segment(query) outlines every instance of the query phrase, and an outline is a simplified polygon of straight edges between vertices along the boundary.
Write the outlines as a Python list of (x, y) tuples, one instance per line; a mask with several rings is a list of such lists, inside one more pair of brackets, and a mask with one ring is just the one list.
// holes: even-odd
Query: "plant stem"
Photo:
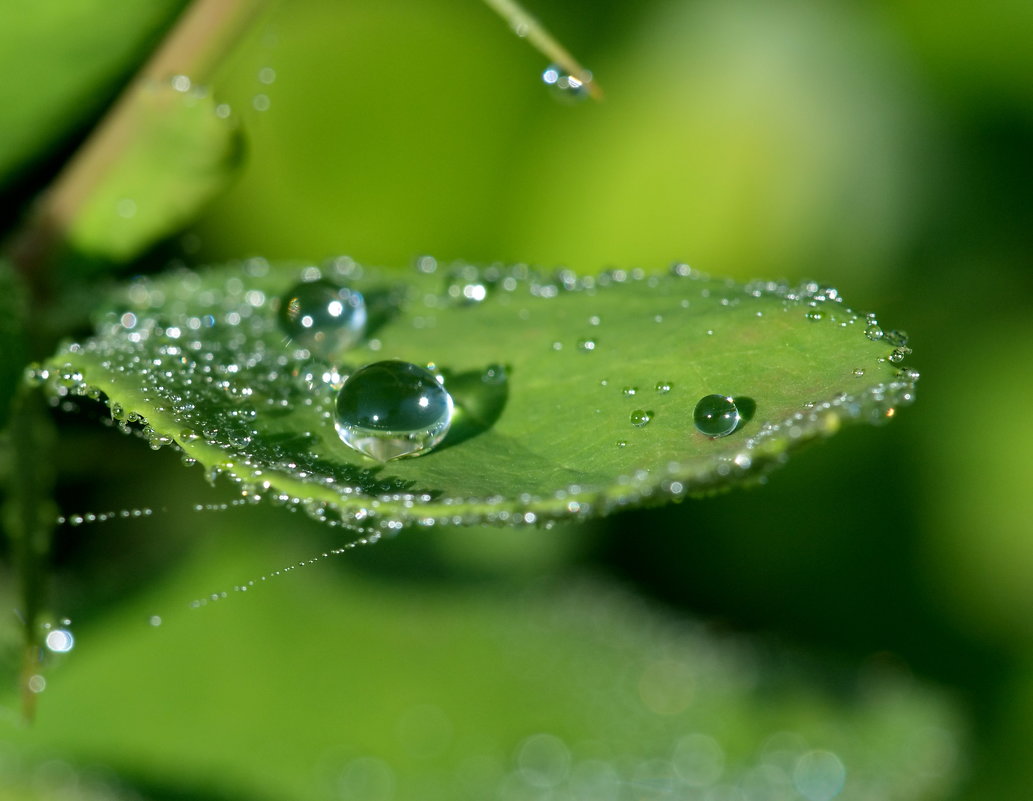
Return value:
[(515, 0), (483, 0), (486, 4), (507, 21), (518, 37), (524, 38), (540, 52), (566, 72), (582, 81), (592, 99), (601, 100), (604, 94), (598, 84), (593, 80), (590, 72), (584, 68), (562, 44), (552, 36), (537, 19), (530, 14)]
[(15, 563), (20, 582), (20, 611), (23, 627), (23, 656), (20, 680), (23, 717), (30, 721), (33, 716), (38, 688), (32, 687), (40, 665), (42, 650), (40, 621), (46, 602), (52, 529), (56, 515), (51, 498), (53, 451), (56, 440), (52, 424), (40, 393), (23, 386), (14, 399), (8, 435), (14, 459), (9, 479), (7, 519)]
[(165, 81), (179, 75), (186, 76), (195, 84), (208, 82), (235, 42), (255, 19), (268, 0), (194, 0), (181, 16), (164, 41), (125, 89), (89, 137), (38, 201), (32, 214), (10, 247), (11, 257), (38, 299), (48, 293), (45, 273), (64, 240), (64, 236), (83, 204), (136, 135), (134, 107), (139, 101), (140, 89), (153, 81)]

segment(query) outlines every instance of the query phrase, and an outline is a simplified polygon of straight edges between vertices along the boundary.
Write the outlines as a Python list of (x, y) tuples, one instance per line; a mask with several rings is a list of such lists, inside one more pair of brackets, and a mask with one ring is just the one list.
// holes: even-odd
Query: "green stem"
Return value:
[(40, 620), (46, 607), (51, 539), (56, 514), (51, 498), (53, 453), (56, 440), (52, 422), (40, 393), (23, 386), (14, 400), (8, 434), (13, 457), (10, 471), (6, 514), (15, 565), (19, 578), (20, 611), (23, 625), (23, 656), (20, 680), (23, 715), (27, 720), (32, 720), (38, 688), (33, 688), (42, 653)]
[(544, 26), (515, 0), (483, 0), (486, 4), (507, 21), (517, 36), (525, 39), (540, 52), (566, 72), (582, 81), (592, 99), (602, 100), (603, 92), (592, 76), (559, 41), (554, 38)]

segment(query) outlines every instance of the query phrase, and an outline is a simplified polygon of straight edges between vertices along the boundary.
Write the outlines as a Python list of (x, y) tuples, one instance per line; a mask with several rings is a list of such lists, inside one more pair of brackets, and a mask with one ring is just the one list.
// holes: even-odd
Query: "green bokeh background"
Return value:
[[(477, 262), (518, 261), (590, 272), (612, 266), (665, 270), (674, 259), (736, 278), (816, 279), (837, 286), (850, 304), (909, 332), (921, 378), (917, 402), (887, 428), (849, 430), (798, 458), (760, 487), (568, 530), (419, 532), (277, 579), (253, 594), (186, 613), (189, 600), (278, 569), (334, 544), (334, 535), (279, 510), (191, 513), (192, 504), (214, 502), (198, 474), (89, 420), (62, 416), (59, 503), (69, 512), (148, 506), (169, 510), (141, 521), (61, 529), (55, 556), (54, 609), (72, 618), (79, 645), (50, 672), (35, 728), (18, 728), (14, 691), (3, 692), (0, 761), (66, 760), (128, 775), (155, 798), (349, 798), (325, 773), (360, 756), (325, 754), (326, 712), (347, 707), (347, 731), (364, 731), (377, 754), (401, 748), (390, 728), (407, 707), (430, 703), (495, 719), (500, 737), (581, 724), (567, 672), (551, 680), (483, 682), (519, 645), (484, 646), (483, 633), (538, 619), (533, 588), (565, 586), (580, 576), (617, 586), (664, 614), (759, 638), (831, 682), (873, 659), (892, 662), (958, 712), (969, 738), (968, 778), (935, 798), (1026, 798), (1033, 775), (1025, 750), (1033, 729), (1033, 418), (1016, 405), (1031, 390), (1033, 206), (1033, 5), (1022, 0), (944, 5), (927, 0), (867, 3), (570, 0), (527, 4), (594, 71), (607, 96), (602, 103), (558, 103), (537, 79), (546, 63), (478, 1), (430, 0), (336, 3), (283, 1), (230, 60), (212, 88), (233, 109), (246, 137), (247, 161), (233, 186), (185, 233), (150, 259), (162, 264), (170, 252), (192, 265), (243, 257), (314, 260), (345, 253), (363, 262), (406, 268), (419, 254)], [(26, 113), (0, 118), (3, 227), (9, 230), (153, 38), (159, 12), (116, 21), (96, 7), (80, 35), (57, 23), (41, 38), (62, 52), (94, 35), (75, 80), (22, 86), (5, 105)], [(34, 54), (55, 77), (70, 71), (44, 49)], [(532, 652), (549, 644), (550, 632), (523, 641)], [(4, 573), (5, 606), (14, 606), (11, 573)]]

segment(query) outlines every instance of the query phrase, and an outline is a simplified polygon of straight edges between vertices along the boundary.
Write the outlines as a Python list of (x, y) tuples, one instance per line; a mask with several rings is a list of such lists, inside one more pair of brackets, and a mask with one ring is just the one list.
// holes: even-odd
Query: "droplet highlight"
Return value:
[(434, 374), (428, 370), (404, 361), (391, 360), (372, 363), (360, 368), (346, 380), (338, 395), (336, 403), (335, 426), (342, 441), (351, 448), (379, 462), (420, 455), (432, 449), (442, 441), (450, 428), (453, 410), (453, 399)]

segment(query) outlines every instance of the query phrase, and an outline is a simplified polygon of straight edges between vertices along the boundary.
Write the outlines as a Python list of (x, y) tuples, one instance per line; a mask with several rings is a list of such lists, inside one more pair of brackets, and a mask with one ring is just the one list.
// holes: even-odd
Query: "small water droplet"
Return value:
[(619, 440), (615, 443), (618, 448), (623, 448), (627, 446), (627, 444), (628, 444), (626, 440)]
[(453, 409), (453, 399), (431, 372), (414, 364), (394, 360), (373, 363), (362, 367), (350, 376), (339, 393), (336, 404), (336, 429), (343, 442), (363, 454), (382, 462), (398, 458), (415, 456), (434, 448), (445, 436), (450, 426)]
[(869, 324), (865, 330), (865, 334), (868, 339), (872, 341), (879, 341), (884, 337), (884, 333), (881, 327), (876, 324)]
[(193, 84), (189, 76), (181, 74), (173, 76), (170, 80), (170, 86), (176, 91), (182, 93), (186, 93), (190, 91), (193, 85)]
[(66, 653), (71, 651), (74, 647), (75, 641), (71, 632), (64, 628), (58, 628), (49, 630), (45, 638), (45, 644), (48, 650), (55, 653)]
[(656, 392), (660, 394), (665, 394), (671, 391), (672, 385), (671, 381), (659, 381), (655, 386)]
[(909, 340), (909, 336), (906, 331), (898, 330), (890, 330), (885, 332), (885, 339), (890, 345), (901, 347), (907, 347)]
[(597, 346), (597, 341), (592, 338), (586, 338), (578, 341), (577, 345), (580, 350), (587, 352), (591, 352), (595, 350)]
[(889, 361), (894, 364), (899, 364), (911, 353), (911, 349), (907, 347), (902, 346), (894, 348), (889, 357)]
[(550, 65), (542, 74), (542, 79), (545, 84), (550, 87), (558, 98), (567, 101), (580, 101), (587, 97), (589, 93), (588, 86), (592, 79), (591, 73), (584, 73), (579, 77), (566, 72), (556, 65)]
[(741, 421), (741, 416), (732, 397), (716, 394), (712, 394), (702, 398), (697, 404), (694, 410), (694, 424), (701, 433), (711, 437), (722, 437), (732, 433)]
[(825, 318), (824, 312), (816, 309), (810, 309), (806, 314), (807, 319), (814, 321), (820, 321)]
[(132, 219), (137, 213), (137, 203), (131, 198), (120, 198), (116, 204), (116, 214), (123, 219)]
[(643, 427), (651, 421), (653, 417), (653, 412), (648, 410), (636, 409), (630, 413), (630, 420), (631, 424), (637, 427)]
[(367, 319), (367, 312), (363, 296), (359, 292), (345, 288), (326, 280), (298, 283), (283, 296), (279, 313), (280, 324), (295, 343), (315, 356), (329, 358), (353, 346), (364, 335)]
[(863, 377), (865, 374), (865, 369), (863, 368), (857, 368), (853, 370), (853, 375), (859, 377)]
[(629, 386), (625, 386), (622, 391), (622, 394), (627, 397), (631, 397), (636, 395), (638, 390), (637, 387)]
[(508, 379), (506, 368), (501, 365), (493, 364), (486, 368), (481, 378), (484, 383), (496, 386), (505, 384)]
[(346, 378), (346, 373), (334, 365), (322, 360), (316, 359), (292, 368), (291, 375), (297, 386), (307, 393), (316, 392), (326, 389), (337, 391), (342, 387)]

